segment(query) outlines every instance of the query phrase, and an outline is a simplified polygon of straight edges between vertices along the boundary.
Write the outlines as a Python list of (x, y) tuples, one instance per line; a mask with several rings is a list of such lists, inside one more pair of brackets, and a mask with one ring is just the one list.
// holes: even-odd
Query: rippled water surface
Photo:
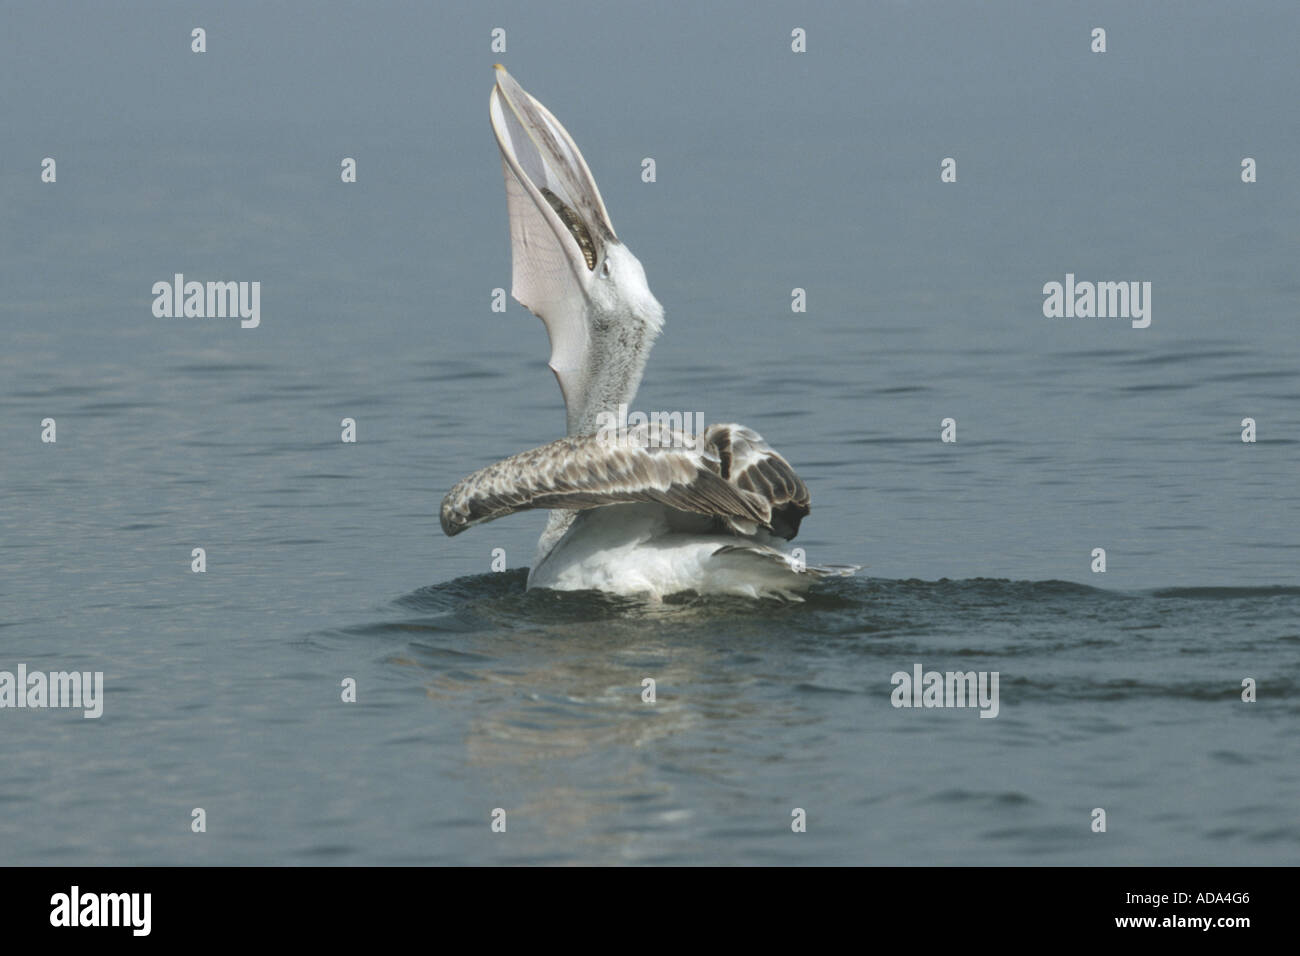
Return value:
[[(433, 23), (417, 6), (387, 8), (363, 29), (332, 8), (306, 25), (283, 11), (234, 5), (208, 28), (228, 52), (163, 54), (162, 23), (56, 6), (0, 42), (9, 163), (0, 172), (0, 468), (0, 669), (104, 671), (105, 714), (0, 709), (0, 863), (1294, 863), (1300, 856), (1300, 517), (1295, 255), (1300, 201), (1282, 164), (1300, 153), (1297, 131), (1259, 103), (1297, 101), (1290, 5), (1228, 23), (1186, 3), (1177, 17), (1114, 6), (1110, 61), (1067, 55), (1064, 13), (963, 11), (921, 28), (901, 6), (808, 20), (817, 54), (789, 61), (787, 11), (705, 12), (694, 29), (645, 12), (591, 20), (579, 72), (545, 11), (515, 10), (508, 66), (566, 123), (587, 155), (621, 236), (642, 260), (668, 318), (636, 405), (750, 424), (791, 460), (813, 492), (799, 541), (811, 562), (866, 565), (797, 605), (683, 598), (658, 605), (523, 589), (543, 515), (518, 515), (447, 540), (436, 521), (440, 496), (470, 470), (559, 435), (564, 419), (540, 324), (516, 305), (492, 313), (491, 290), (510, 285), (504, 202), (485, 106), (491, 75), (482, 21), (465, 9)], [(151, 284), (173, 276), (262, 281), (262, 324), (153, 318)], [(1153, 282), (1153, 324), (1043, 318), (1041, 287), (1065, 277)], [(924, 670), (998, 672), (1000, 713), (891, 707), (892, 674)], [(58, 184), (41, 185), (35, 170), (44, 154), (59, 157)], [(110, 116), (85, 97), (90, 88), (133, 108)], [(937, 183), (938, 159), (955, 153), (959, 182)], [(337, 182), (343, 155), (360, 156), (356, 185)], [(1260, 157), (1260, 182), (1239, 182), (1243, 155)], [(658, 159), (658, 182), (639, 181), (644, 156)], [(357, 420), (358, 443), (339, 442), (342, 418)], [(807, 289), (809, 312), (790, 312), (793, 287)], [(42, 419), (57, 420), (57, 444), (40, 442)], [(153, 116), (189, 117), (160, 137)], [(207, 811), (207, 833), (189, 832), (193, 808)], [(794, 807), (807, 810), (807, 833), (790, 832)], [(956, 419), (957, 442), (939, 441), (942, 419)], [(1258, 682), (1258, 702), (1240, 701), (1243, 678)], [(189, 570), (194, 547), (207, 550), (206, 573)], [(1107, 810), (1107, 833), (1090, 832), (1095, 807)], [(1257, 421), (1258, 442), (1240, 441), (1244, 417)], [(507, 811), (507, 833), (490, 831), (493, 808)]]

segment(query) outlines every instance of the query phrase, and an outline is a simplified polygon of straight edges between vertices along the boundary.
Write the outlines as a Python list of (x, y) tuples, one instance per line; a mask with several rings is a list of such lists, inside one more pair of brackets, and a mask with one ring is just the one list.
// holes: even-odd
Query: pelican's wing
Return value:
[(721, 476), (736, 487), (759, 497), (768, 503), (771, 515), (764, 523), (778, 536), (789, 540), (796, 536), (801, 521), (810, 511), (810, 496), (807, 487), (784, 458), (772, 450), (757, 432), (738, 424), (718, 424), (705, 429), (704, 444), (718, 457)]
[(463, 479), (444, 498), (441, 509), (442, 528), (450, 537), (474, 525), (526, 509), (587, 509), (622, 503), (656, 502), (681, 511), (715, 517), (739, 533), (752, 534), (761, 526), (780, 536), (792, 538), (809, 507), (808, 490), (785, 459), (770, 449), (756, 433), (736, 425), (712, 425), (701, 438), (652, 425), (634, 428), (616, 439), (598, 435), (564, 438), (493, 464)]
[(590, 342), (588, 284), (608, 242), (616, 239), (598, 189), (580, 152), (560, 123), (498, 65), (497, 80), (490, 97), (490, 119), (503, 161), (512, 250), (512, 296), (545, 322), (551, 346), (550, 366), (556, 375), (570, 414), (582, 404), (588, 369), (586, 357)]

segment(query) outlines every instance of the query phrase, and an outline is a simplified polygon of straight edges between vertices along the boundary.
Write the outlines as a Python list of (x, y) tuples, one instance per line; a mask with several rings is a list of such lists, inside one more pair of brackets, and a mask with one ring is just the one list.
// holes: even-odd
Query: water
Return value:
[[(208, 25), (217, 43), (206, 60), (170, 50), (169, 23), (68, 8), (19, 24), (0, 51), (6, 128), (20, 155), (0, 173), (0, 324), (0, 669), (104, 671), (106, 713), (1, 710), (0, 861), (7, 863), (1295, 863), (1300, 628), (1295, 195), (1282, 165), (1300, 145), (1250, 91), (1295, 101), (1289, 5), (1226, 24), (1181, 6), (1105, 13), (1115, 47), (1104, 62), (1062, 53), (1075, 23), (1032, 8), (963, 12), (920, 28), (902, 7), (809, 18), (810, 54), (790, 61), (781, 7), (683, 24), (642, 13), (587, 19), (592, 67), (576, 72), (548, 17), (520, 8), (509, 18), (514, 54), (490, 57), (468, 7), (432, 22), (417, 6), (384, 8), (345, 50), (339, 14), (300, 24), (288, 12), (236, 6)], [(794, 606), (686, 599), (660, 606), (522, 591), (542, 515), (519, 515), (446, 540), (436, 522), (441, 494), (472, 469), (558, 435), (563, 419), (540, 324), (518, 308), (490, 313), (490, 290), (509, 284), (504, 201), (484, 104), (498, 58), (570, 127), (593, 169), (620, 234), (641, 258), (669, 319), (636, 404), (752, 425), (793, 462), (814, 494), (799, 540), (811, 562), (867, 565)], [(150, 285), (173, 275), (263, 281), (263, 326), (152, 317)], [(1042, 283), (1079, 278), (1153, 282), (1153, 324), (1042, 317)], [(891, 674), (923, 668), (1000, 673), (1000, 715), (890, 707)], [(92, 80), (131, 110), (107, 116), (84, 99)], [(1261, 181), (1246, 187), (1234, 172), (1243, 154), (1261, 159)], [(959, 183), (938, 185), (938, 159), (958, 156)], [(359, 183), (337, 182), (342, 155), (358, 155)], [(42, 155), (59, 158), (57, 186), (37, 182)], [(808, 289), (809, 313), (789, 312), (792, 287)], [(643, 156), (658, 159), (659, 182), (639, 182)], [(681, 64), (666, 72), (655, 51), (672, 42)], [(358, 444), (339, 442), (342, 418), (357, 419)], [(1107, 809), (1108, 833), (1090, 833), (1092, 808)], [(44, 417), (57, 419), (57, 444), (38, 441)], [(957, 443), (938, 441), (944, 417), (957, 419)], [(193, 547), (207, 549), (207, 573), (190, 573)], [(792, 808), (807, 810), (808, 832), (790, 833)], [(1259, 442), (1240, 442), (1245, 416), (1258, 421)], [(1244, 677), (1258, 681), (1258, 703), (1240, 702)], [(189, 832), (194, 807), (207, 811), (207, 834)], [(489, 830), (496, 807), (508, 811), (507, 834)], [(644, 677), (656, 679), (657, 703), (641, 702)], [(488, 572), (496, 548), (511, 570)]]

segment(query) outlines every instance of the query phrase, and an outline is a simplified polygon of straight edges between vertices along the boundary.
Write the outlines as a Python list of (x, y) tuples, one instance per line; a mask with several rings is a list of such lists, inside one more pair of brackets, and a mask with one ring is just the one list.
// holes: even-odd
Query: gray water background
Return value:
[[(0, 669), (104, 670), (106, 715), (0, 710), (0, 863), (1294, 863), (1300, 851), (1296, 730), (1300, 681), (1297, 479), (1297, 7), (1283, 3), (1060, 6), (1034, 4), (724, 5), (679, 12), (591, 4), (290, 6), (46, 5), (7, 9), (0, 44)], [(522, 593), (542, 515), (520, 515), (447, 540), (435, 517), (441, 496), (464, 473), (560, 434), (564, 418), (540, 323), (517, 305), (491, 313), (490, 290), (510, 285), (502, 176), (485, 109), (497, 59), (566, 124), (590, 163), (620, 235), (641, 259), (668, 316), (636, 405), (750, 424), (793, 462), (812, 489), (814, 509), (797, 541), (811, 560), (868, 566), (797, 607), (689, 601), (655, 609), (595, 597)], [(262, 281), (262, 325), (152, 317), (150, 287), (173, 276)], [(890, 675), (919, 661), (928, 669), (999, 671), (1002, 714), (892, 709)], [(1042, 317), (1042, 283), (1078, 278), (1153, 282), (1153, 323)], [(358, 158), (359, 183), (339, 183), (341, 157)], [(791, 27), (807, 28), (809, 53), (789, 53)], [(1240, 183), (1241, 157), (1259, 160), (1259, 183)], [(58, 184), (39, 183), (42, 157), (58, 159)], [(1259, 703), (1238, 701), (1242, 677), (1259, 681)], [(1087, 50), (1096, 25), (1108, 28), (1109, 53)], [(341, 418), (358, 420), (359, 443), (339, 442)], [(208, 53), (188, 51), (194, 25), (208, 29)], [(359, 703), (339, 702), (342, 678), (358, 680)], [(42, 418), (58, 420), (58, 444), (39, 442)], [(808, 810), (808, 833), (790, 833), (791, 808)], [(945, 156), (958, 159), (958, 183), (938, 182)], [(488, 50), (494, 26), (508, 29), (508, 53)], [(807, 289), (808, 313), (790, 313), (791, 288)], [(189, 832), (192, 807), (208, 811), (208, 833)], [(191, 548), (207, 549), (208, 572), (190, 573)], [(658, 680), (658, 703), (641, 703), (641, 678)], [(958, 420), (957, 444), (938, 441), (944, 417)], [(1108, 834), (1088, 830), (1096, 806), (1109, 812)], [(508, 809), (507, 834), (488, 829), (494, 807)], [(1107, 549), (1107, 573), (1090, 573), (1092, 548)], [(658, 182), (639, 181), (644, 156), (656, 158)], [(1240, 442), (1245, 416), (1258, 421), (1259, 442)], [(513, 570), (488, 574), (495, 547)]]

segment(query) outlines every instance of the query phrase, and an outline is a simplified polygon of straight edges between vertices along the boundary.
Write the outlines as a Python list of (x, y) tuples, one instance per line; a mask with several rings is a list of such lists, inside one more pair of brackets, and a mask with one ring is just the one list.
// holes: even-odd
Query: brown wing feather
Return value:
[(705, 446), (715, 449), (721, 460), (719, 473), (736, 487), (761, 497), (768, 503), (770, 517), (766, 524), (774, 535), (790, 540), (796, 536), (802, 519), (810, 513), (810, 495), (806, 486), (783, 456), (772, 450), (757, 432), (737, 424), (711, 425), (705, 432)]
[(807, 489), (785, 460), (770, 449), (755, 432), (737, 425), (715, 425), (706, 430), (702, 443), (688, 435), (654, 425), (630, 429), (626, 440), (615, 441), (601, 436), (567, 437), (497, 462), (463, 479), (443, 498), (440, 524), (450, 537), (474, 525), (527, 509), (590, 509), (619, 503), (656, 502), (678, 510), (716, 517), (740, 533), (752, 534), (759, 525), (782, 537), (792, 538), (810, 507)]

